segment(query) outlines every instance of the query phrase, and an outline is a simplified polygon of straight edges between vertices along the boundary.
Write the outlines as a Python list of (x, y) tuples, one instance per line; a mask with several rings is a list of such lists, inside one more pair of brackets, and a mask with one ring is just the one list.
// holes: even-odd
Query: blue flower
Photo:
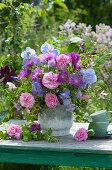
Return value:
[(54, 49), (53, 45), (51, 45), (46, 42), (41, 46), (41, 52), (44, 53), (42, 54), (47, 53), (54, 50)]
[(21, 57), (25, 59), (31, 59), (34, 55), (35, 57), (35, 50), (30, 48), (31, 47), (27, 47), (25, 52), (24, 50), (21, 54)]
[(66, 111), (73, 112), (75, 109), (75, 104), (70, 104), (68, 109), (66, 109)]
[(41, 51), (43, 54), (51, 52), (54, 53), (55, 56), (58, 56), (60, 52), (58, 49), (54, 49), (53, 45), (51, 45), (46, 42), (41, 46)]
[(39, 94), (37, 95), (40, 97), (42, 97), (44, 95), (45, 91), (46, 90), (42, 89), (42, 87), (38, 81), (38, 80), (35, 82), (33, 82), (32, 87), (32, 93), (35, 95)]
[(88, 69), (84, 72), (83, 79), (83, 88), (86, 88), (86, 84), (88, 84), (89, 87), (92, 87), (90, 85), (95, 82), (97, 81), (97, 76), (96, 78), (95, 71), (92, 69)]
[(63, 100), (67, 98), (70, 98), (70, 90), (68, 89), (67, 88), (64, 92), (60, 93), (59, 97)]
[(80, 89), (79, 91), (75, 93), (77, 98), (80, 98), (82, 95), (82, 93)]
[(64, 105), (66, 106), (70, 105), (71, 102), (70, 99), (64, 99), (63, 102)]

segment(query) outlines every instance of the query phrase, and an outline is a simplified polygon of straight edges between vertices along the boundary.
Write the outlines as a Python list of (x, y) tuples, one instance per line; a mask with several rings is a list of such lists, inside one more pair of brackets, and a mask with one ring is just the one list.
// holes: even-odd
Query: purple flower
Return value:
[(44, 73), (42, 72), (44, 71), (39, 68), (38, 68), (36, 69), (35, 69), (31, 76), (32, 80), (36, 81), (40, 75), (40, 73)]
[(40, 131), (41, 127), (40, 128), (40, 124), (36, 123), (34, 124), (32, 124), (31, 127), (30, 132), (31, 132), (38, 131), (36, 132)]
[(31, 61), (27, 61), (27, 64), (26, 62), (25, 67), (33, 66), (34, 62), (34, 60), (29, 60)]
[(82, 67), (77, 64), (79, 62), (79, 58), (80, 56), (77, 52), (77, 55), (75, 52), (71, 52), (73, 53), (70, 53), (70, 57), (71, 57), (74, 68), (75, 69), (81, 70)]
[(77, 74), (73, 74), (69, 80), (69, 83), (75, 86), (82, 86), (83, 83), (82, 78), (83, 77), (81, 77)]
[(25, 69), (21, 71), (17, 77), (19, 81), (20, 81), (22, 77), (28, 77), (31, 72), (29, 69)]
[(37, 95), (37, 93), (39, 97), (42, 97), (44, 95), (45, 91), (42, 87), (38, 80), (35, 82), (33, 82), (32, 89), (32, 93), (35, 95)]
[(58, 81), (64, 83), (68, 81), (69, 79), (69, 73), (66, 71), (60, 71), (59, 74)]
[(79, 60), (80, 55), (78, 53), (76, 54), (75, 52), (71, 52), (70, 55), (71, 58), (73, 63), (77, 63)]
[(5, 83), (9, 82), (13, 80), (12, 75), (13, 77), (16, 73), (15, 74), (15, 70), (10, 71), (10, 68), (7, 66), (3, 66), (2, 68), (1, 66), (0, 73), (0, 79), (4, 78), (2, 82), (2, 83), (7, 84)]
[(85, 84), (88, 84), (89, 88), (91, 84), (97, 81), (97, 76), (96, 78), (95, 71), (92, 69), (87, 69), (84, 73), (83, 77), (83, 81), (84, 85), (85, 85), (84, 88), (86, 85)]

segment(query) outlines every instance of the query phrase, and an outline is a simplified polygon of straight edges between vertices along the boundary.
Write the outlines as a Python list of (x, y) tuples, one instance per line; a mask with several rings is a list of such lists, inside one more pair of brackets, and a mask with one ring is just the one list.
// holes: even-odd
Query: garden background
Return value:
[[(22, 67), (22, 61), (21, 54), (28, 46), (35, 50), (37, 54), (39, 54), (41, 45), (46, 41), (55, 45), (56, 46), (60, 44), (64, 51), (66, 46), (68, 46), (70, 52), (75, 49), (79, 50), (79, 42), (73, 39), (73, 37), (78, 37), (84, 40), (85, 44), (85, 49), (89, 56), (92, 54), (92, 58), (95, 64), (95, 70), (98, 79), (97, 83), (97, 87), (95, 89), (95, 93), (93, 93), (92, 100), (90, 103), (82, 104), (80, 111), (79, 109), (80, 116), (75, 115), (77, 121), (81, 121), (88, 122), (90, 118), (89, 115), (94, 112), (98, 110), (105, 110), (112, 111), (112, 49), (112, 1), (110, 0), (64, 0), (30, 0), (2, 0), (0, 4), (0, 69), (4, 66), (9, 66), (10, 71), (16, 70), (16, 75), (19, 73)], [(5, 107), (10, 104), (7, 95), (7, 90), (6, 92), (7, 84), (2, 83), (7, 73), (6, 71), (5, 74), (0, 76), (0, 114), (1, 122), (9, 119), (11, 115), (7, 113)], [(42, 169), (56, 169), (67, 169), (67, 167), (45, 167), (36, 165), (33, 165), (29, 168)], [(8, 167), (12, 169), (16, 167), (17, 170), (17, 165), (5, 164), (1, 163), (0, 166), (1, 169)], [(21, 165), (21, 169), (25, 169), (27, 165)], [(68, 167), (69, 170), (71, 167)], [(75, 167), (71, 168), (75, 169)]]

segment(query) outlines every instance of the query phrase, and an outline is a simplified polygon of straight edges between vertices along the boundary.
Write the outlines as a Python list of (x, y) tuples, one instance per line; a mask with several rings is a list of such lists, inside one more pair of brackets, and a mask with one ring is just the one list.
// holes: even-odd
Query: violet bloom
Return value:
[(26, 62), (25, 67), (28, 67), (33, 66), (34, 62), (34, 60), (29, 60), (31, 61), (27, 61), (27, 64)]
[(81, 77), (77, 74), (73, 74), (69, 80), (69, 83), (75, 86), (82, 86), (83, 83), (82, 78), (83, 77)]
[(2, 68), (1, 66), (0, 73), (0, 79), (4, 78), (2, 81), (2, 83), (7, 84), (5, 83), (9, 82), (13, 80), (12, 76), (15, 76), (16, 72), (15, 74), (15, 70), (10, 71), (10, 70), (9, 66), (3, 66)]
[(31, 127), (30, 132), (31, 132), (38, 131), (36, 132), (40, 131), (41, 127), (40, 128), (40, 124), (36, 123), (34, 124), (32, 124)]
[(70, 53), (70, 56), (72, 60), (72, 65), (73, 63), (74, 69), (82, 70), (80, 69), (83, 68), (76, 63), (78, 63), (80, 59), (79, 60), (80, 56), (77, 52), (77, 55), (75, 52), (71, 52), (73, 53)]
[(39, 68), (36, 68), (32, 74), (31, 76), (32, 80), (36, 81), (39, 77), (41, 72), (42, 74), (43, 72), (44, 71)]
[(31, 71), (29, 69), (25, 69), (21, 71), (17, 77), (19, 81), (20, 81), (22, 77), (28, 77), (30, 75)]
[(64, 83), (68, 81), (69, 79), (69, 73), (66, 71), (60, 71), (59, 74), (58, 81)]

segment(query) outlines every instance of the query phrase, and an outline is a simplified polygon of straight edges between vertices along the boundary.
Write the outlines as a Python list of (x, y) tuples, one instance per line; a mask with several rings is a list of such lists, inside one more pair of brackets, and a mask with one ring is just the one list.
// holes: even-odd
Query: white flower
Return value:
[(17, 88), (13, 83), (9, 82), (7, 82), (7, 85), (9, 85), (9, 90), (16, 89)]

